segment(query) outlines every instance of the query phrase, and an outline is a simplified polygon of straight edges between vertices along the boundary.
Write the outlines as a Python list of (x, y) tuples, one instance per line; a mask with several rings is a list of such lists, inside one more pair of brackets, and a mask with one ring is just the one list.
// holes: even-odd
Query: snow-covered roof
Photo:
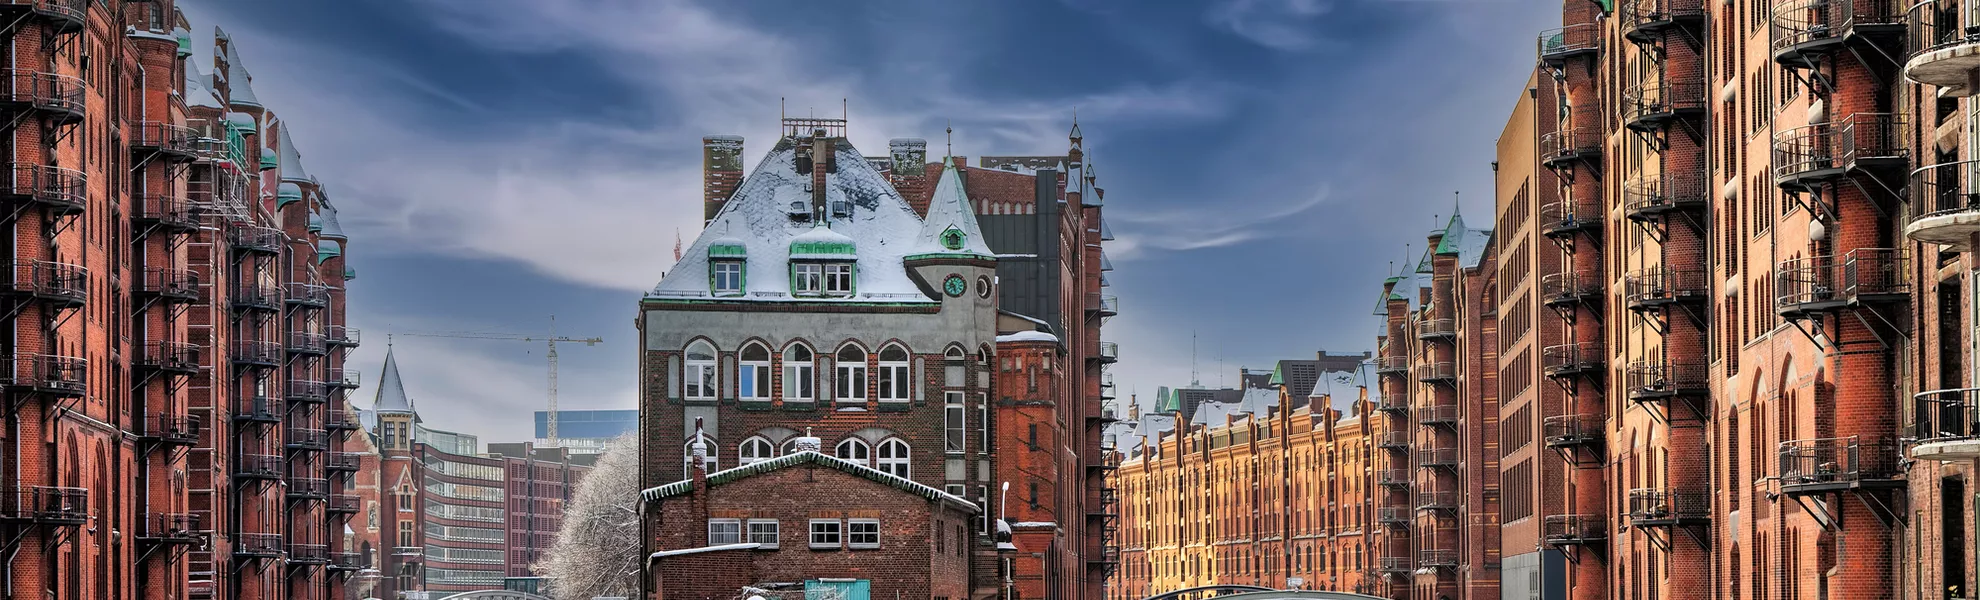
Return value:
[(246, 113), (236, 111), (227, 113), (226, 119), (230, 126), (240, 130), (245, 134), (257, 133), (259, 126), (253, 116)]
[(337, 209), (332, 205), (326, 202), (322, 206), (322, 230), (320, 234), (324, 239), (343, 240), (348, 239), (341, 227), (337, 217)]
[(914, 255), (957, 256), (993, 258), (997, 255), (987, 245), (976, 219), (954, 159), (944, 158), (944, 166), (931, 198), (927, 216), (922, 225)]
[[(778, 457), (704, 475), (706, 485), (714, 486), (793, 466), (810, 464), (828, 467), (902, 490), (932, 501), (947, 502), (968, 512), (975, 513), (981, 511), (978, 506), (960, 497), (926, 485), (863, 465), (813, 451), (798, 451)], [(693, 488), (693, 480), (683, 480), (643, 490), (641, 494), (643, 500), (649, 502), (690, 493)]]
[(404, 388), (393, 351), (388, 347), (387, 355), (380, 375), (372, 410), (381, 413), (412, 413), (413, 409)]
[(291, 126), (285, 120), (279, 130), (279, 156), (280, 180), (286, 182), (315, 182), (303, 167), (299, 151), (293, 142), (290, 133)]
[(1041, 331), (1022, 331), (1020, 332), (997, 336), (995, 341), (999, 343), (1010, 342), (1051, 342), (1055, 343), (1059, 341), (1058, 337), (1050, 333)]
[(1467, 268), (1476, 268), (1480, 264), (1485, 249), (1491, 239), (1491, 230), (1468, 228), (1461, 215), (1454, 212), (1442, 233), (1441, 238), (1433, 253), (1439, 255), (1455, 255), (1459, 257), (1460, 266)]
[(199, 70), (196, 64), (186, 62), (186, 79), (183, 86), (182, 95), (188, 107), (201, 108), (221, 109), (225, 108), (213, 91), (208, 82), (207, 76)]
[(251, 83), (252, 78), (227, 34), (217, 26), (215, 32), (216, 39), (229, 41), (225, 46), (224, 58), (229, 67), (225, 77), (229, 87), (229, 102), (234, 105), (250, 106), (258, 108), (262, 106), (252, 90)]
[[(791, 245), (798, 237), (821, 235), (805, 215), (811, 214), (811, 175), (798, 175), (796, 168), (797, 146), (794, 138), (784, 138), (760, 161), (720, 212), (649, 294), (650, 299), (688, 298), (721, 302), (762, 301), (935, 303), (915, 282), (905, 266), (904, 257), (914, 252), (922, 222), (898, 192), (848, 141), (833, 140), (837, 172), (827, 174), (825, 195), (828, 206), (850, 207), (850, 216), (832, 217), (828, 209), (829, 232), (847, 239), (857, 248), (856, 295), (841, 297), (792, 297), (787, 276)], [(715, 298), (709, 288), (709, 246), (718, 241), (746, 241), (746, 293), (740, 296)]]

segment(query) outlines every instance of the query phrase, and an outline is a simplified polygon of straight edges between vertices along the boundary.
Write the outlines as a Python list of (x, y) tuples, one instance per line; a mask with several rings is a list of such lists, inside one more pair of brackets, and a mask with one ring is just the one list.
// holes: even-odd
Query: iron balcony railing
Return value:
[(1826, 488), (1837, 485), (1850, 486), (1874, 485), (1896, 481), (1902, 477), (1899, 462), (1900, 457), (1895, 443), (1879, 440), (1867, 440), (1853, 437), (1797, 440), (1782, 442), (1779, 447), (1779, 460), (1782, 491), (1788, 493), (1811, 488)]
[(254, 558), (273, 558), (282, 556), (283, 546), (283, 540), (281, 534), (267, 533), (238, 533), (233, 536), (234, 544), (233, 555)]
[(355, 552), (332, 552), (329, 557), (329, 569), (337, 571), (352, 571), (361, 570), (364, 564), (360, 554)]
[(1456, 363), (1449, 361), (1440, 361), (1415, 365), (1416, 376), (1419, 382), (1448, 382), (1456, 379)]
[(1408, 508), (1396, 507), (1376, 507), (1376, 522), (1384, 525), (1408, 525), (1414, 517), (1414, 511)]
[(154, 414), (145, 420), (145, 430), (140, 437), (153, 442), (171, 445), (190, 445), (198, 442), (201, 432), (202, 421), (197, 415)]
[(327, 304), (331, 297), (331, 289), (321, 284), (302, 282), (291, 282), (284, 285), (284, 297), (288, 303), (316, 307), (321, 307)]
[(313, 564), (327, 564), (329, 555), (327, 546), (323, 544), (313, 544), (293, 543), (287, 545), (288, 558), (292, 563)]
[(1435, 510), (1440, 511), (1455, 510), (1458, 506), (1459, 497), (1455, 491), (1441, 490), (1434, 491), (1420, 491), (1417, 495), (1417, 510)]
[(88, 4), (89, 0), (0, 0), (0, 6), (26, 7), (34, 14), (52, 24), (58, 33), (73, 33), (80, 30), (86, 22)]
[(320, 333), (308, 331), (296, 330), (288, 332), (285, 350), (293, 354), (322, 355), (327, 351), (327, 343), (325, 337)]
[(357, 368), (334, 367), (327, 370), (327, 379), (326, 384), (334, 388), (354, 389), (361, 386), (361, 373)]
[(1378, 559), (1378, 570), (1383, 573), (1406, 574), (1414, 570), (1413, 560), (1409, 557), (1403, 556), (1380, 556)]
[(0, 69), (0, 99), (10, 104), (31, 106), (56, 118), (58, 122), (66, 123), (81, 118), (87, 107), (86, 83), (81, 79), (76, 77), (27, 69)]
[(1598, 414), (1578, 414), (1548, 416), (1543, 421), (1543, 437), (1545, 444), (1551, 447), (1569, 447), (1599, 443), (1603, 438), (1603, 416)]
[(1695, 22), (1704, 19), (1706, 11), (1705, 0), (1619, 0), (1614, 4), (1625, 36), (1641, 43), (1653, 42), (1664, 31), (1681, 23)]
[(57, 524), (76, 525), (87, 521), (89, 514), (89, 494), (87, 489), (76, 487), (35, 486), (18, 486), (0, 489), (0, 519)]
[(1634, 129), (1654, 129), (1679, 116), (1703, 112), (1707, 102), (1707, 86), (1701, 69), (1699, 74), (1670, 79), (1641, 83), (1626, 88), (1623, 93), (1623, 115), (1628, 126)]
[(199, 287), (200, 283), (196, 270), (161, 267), (149, 267), (140, 271), (137, 283), (137, 291), (142, 294), (147, 294), (181, 302), (196, 302), (200, 296)]
[(1600, 373), (1606, 361), (1605, 345), (1599, 341), (1587, 341), (1545, 347), (1542, 351), (1542, 364), (1544, 372), (1548, 377), (1563, 377), (1587, 373)]
[(1709, 497), (1703, 493), (1683, 491), (1661, 488), (1639, 488), (1628, 491), (1629, 518), (1634, 526), (1667, 526), (1687, 523), (1707, 519), (1710, 513)]
[(1602, 49), (1602, 33), (1599, 23), (1578, 23), (1544, 31), (1538, 37), (1537, 52), (1541, 59), (1552, 64), (1558, 64), (1572, 57), (1597, 53)]
[(1555, 545), (1578, 545), (1607, 539), (1608, 524), (1603, 515), (1585, 514), (1573, 514), (1571, 515), (1547, 515), (1543, 522), (1542, 538), (1548, 543)]
[(1602, 130), (1594, 127), (1563, 127), (1562, 129), (1544, 134), (1540, 137), (1538, 150), (1543, 161), (1549, 165), (1558, 165), (1580, 159), (1598, 156), (1601, 152), (1604, 140)]
[(246, 479), (280, 479), (283, 475), (283, 459), (279, 455), (245, 454), (238, 457), (234, 463), (236, 476)]
[(1411, 437), (1408, 432), (1398, 431), (1386, 431), (1380, 433), (1378, 437), (1377, 446), (1385, 449), (1405, 448), (1409, 447), (1411, 443)]
[(1409, 372), (1410, 368), (1410, 359), (1406, 356), (1381, 356), (1376, 358), (1376, 365), (1377, 373), (1381, 375), (1396, 374), (1405, 374)]
[(1600, 228), (1602, 219), (1602, 208), (1595, 203), (1564, 200), (1545, 204), (1541, 207), (1540, 226), (1542, 233), (1550, 236)]
[(1810, 124), (1775, 133), (1771, 147), (1776, 184), (1800, 188), (1805, 182), (1826, 180), (1850, 170), (1878, 166), (1902, 167), (1910, 157), (1905, 120), (1900, 115), (1887, 113), (1855, 113), (1831, 123)]
[(1911, 292), (1911, 281), (1908, 275), (1908, 261), (1903, 250), (1894, 248), (1856, 248), (1845, 254), (1843, 268), (1845, 293), (1855, 301), (1864, 303), (1907, 298)]
[(241, 250), (264, 253), (278, 253), (286, 238), (282, 230), (270, 227), (249, 225), (231, 228), (229, 239), (234, 247)]
[(362, 500), (359, 496), (352, 494), (335, 494), (328, 499), (327, 507), (330, 512), (347, 513), (354, 513), (358, 512), (362, 504)]
[(1673, 211), (1702, 208), (1707, 205), (1709, 196), (1707, 179), (1701, 175), (1665, 173), (1661, 175), (1638, 178), (1624, 183), (1622, 193), (1625, 217), (1635, 221), (1647, 221)]
[(171, 373), (196, 373), (201, 367), (201, 350), (198, 345), (186, 342), (168, 341), (154, 341), (144, 343), (140, 348), (134, 365), (146, 369), (154, 369)]
[(342, 347), (354, 347), (360, 345), (360, 329), (337, 325), (326, 326), (326, 336), (330, 345)]
[(1929, 443), (1980, 438), (1980, 387), (1968, 387), (1920, 392), (1913, 396), (1912, 419), (1903, 432), (1905, 440), (1910, 443)]
[(1601, 283), (1596, 277), (1583, 275), (1577, 272), (1563, 272), (1544, 275), (1541, 281), (1541, 292), (1544, 302), (1551, 306), (1574, 304), (1582, 302), (1599, 295), (1601, 291)]
[(1709, 291), (1708, 274), (1702, 270), (1654, 267), (1630, 273), (1625, 276), (1625, 299), (1631, 309), (1641, 310), (1658, 307), (1681, 301), (1701, 301)]
[(1837, 43), (1852, 35), (1898, 34), (1904, 23), (1904, 16), (1900, 10), (1902, 0), (1777, 0), (1772, 8), (1771, 23), (1772, 48), (1777, 59), (1805, 65)]
[(199, 136), (191, 128), (170, 123), (154, 121), (142, 121), (133, 125), (129, 130), (129, 146), (136, 152), (160, 152), (168, 155), (190, 159), (195, 155), (194, 141)]
[[(1926, 0), (1916, 2), (1909, 7), (1906, 13), (1908, 59), (1917, 59), (1919, 55), (1980, 43), (1980, 4), (1970, 0)], [(1933, 83), (1926, 80), (1919, 83)]]
[(27, 200), (44, 205), (60, 216), (79, 213), (85, 209), (87, 204), (87, 177), (82, 171), (46, 165), (26, 163), (14, 163), (9, 166), (6, 179), (0, 179), (0, 195)]
[(1917, 241), (1958, 246), (1964, 246), (1972, 233), (1980, 232), (1980, 159), (1932, 165), (1913, 170), (1909, 183), (1912, 216), (1906, 230), (1907, 236)]
[(1408, 487), (1413, 483), (1411, 472), (1406, 469), (1385, 469), (1376, 471), (1376, 481), (1378, 485), (1393, 487)]
[(1449, 568), (1459, 566), (1459, 554), (1456, 550), (1440, 548), (1427, 548), (1418, 551), (1418, 564), (1422, 567), (1438, 567)]
[(175, 230), (185, 231), (198, 227), (205, 211), (203, 207), (193, 202), (186, 196), (173, 193), (157, 193), (138, 195), (138, 205), (133, 212), (133, 218), (141, 222), (157, 224)]
[(158, 543), (196, 544), (204, 540), (203, 520), (199, 514), (177, 513), (152, 513), (145, 516), (139, 534), (140, 539)]
[(60, 308), (70, 308), (82, 306), (88, 298), (88, 270), (82, 266), (48, 261), (17, 261), (10, 264), (6, 278), (0, 281), (0, 290), (15, 295), (29, 296)]
[(358, 431), (359, 425), (353, 418), (353, 414), (342, 409), (331, 409), (325, 412), (326, 430), (333, 431)]
[(1831, 255), (1784, 260), (1778, 265), (1775, 272), (1776, 311), (1785, 317), (1808, 314), (1842, 306), (1846, 301), (1841, 289), (1841, 262)]
[(21, 353), (0, 359), (0, 385), (10, 386), (69, 396), (83, 395), (87, 388), (88, 363), (86, 359), (77, 357)]
[(1462, 463), (1462, 456), (1459, 448), (1443, 448), (1418, 448), (1417, 453), (1418, 466), (1426, 467), (1455, 467)]
[(282, 357), (282, 350), (281, 345), (274, 342), (258, 340), (233, 340), (231, 356), (234, 363), (245, 365), (268, 367), (280, 364)]
[(1118, 343), (1105, 341), (1100, 342), (1098, 355), (1102, 362), (1106, 362), (1110, 363), (1118, 360), (1119, 350)]
[(297, 478), (293, 477), (286, 480), (286, 496), (295, 500), (327, 500), (329, 493), (329, 483), (327, 479), (319, 478)]
[(1418, 322), (1418, 338), (1426, 340), (1454, 338), (1457, 332), (1457, 323), (1455, 319), (1449, 318), (1425, 318)]
[(293, 427), (288, 429), (284, 443), (287, 448), (293, 450), (315, 450), (320, 451), (328, 448), (329, 442), (328, 434), (321, 430)]
[(282, 403), (277, 399), (256, 395), (239, 397), (233, 415), (236, 420), (263, 423), (274, 423), (279, 422), (284, 418), (285, 412)]
[(1640, 400), (1666, 397), (1684, 394), (1694, 394), (1706, 391), (1708, 383), (1708, 368), (1702, 362), (1638, 361), (1629, 365), (1626, 371), (1626, 384), (1631, 398)]
[(1416, 417), (1419, 424), (1424, 425), (1455, 425), (1459, 419), (1459, 407), (1452, 405), (1443, 405), (1428, 403), (1423, 403), (1413, 408), (1413, 413)]
[(237, 283), (231, 291), (230, 298), (232, 306), (237, 309), (251, 309), (265, 311), (273, 311), (281, 309), (282, 295), (278, 287), (272, 284), (253, 282)]
[(1394, 413), (1407, 413), (1409, 410), (1409, 406), (1405, 398), (1398, 394), (1388, 394), (1377, 399), (1376, 409), (1380, 411)]
[(292, 380), (287, 383), (287, 391), (285, 398), (290, 402), (320, 403), (326, 401), (328, 396), (328, 387), (324, 382), (309, 380)]

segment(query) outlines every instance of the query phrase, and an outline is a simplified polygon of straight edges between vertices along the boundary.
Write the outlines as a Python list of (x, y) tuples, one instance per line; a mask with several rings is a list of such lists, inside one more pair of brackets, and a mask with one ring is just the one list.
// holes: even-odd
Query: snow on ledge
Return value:
[(649, 557), (649, 561), (667, 557), (719, 551), (738, 550), (750, 550), (760, 548), (762, 543), (737, 543), (731, 544), (661, 551), (652, 553)]
[(1055, 528), (1059, 526), (1054, 522), (1042, 521), (1040, 522), (1018, 522), (1013, 524), (1012, 527), (1021, 529), (1028, 528)]
[(997, 336), (994, 340), (999, 343), (1010, 342), (1051, 342), (1055, 343), (1059, 341), (1057, 337), (1051, 333), (1039, 331), (1022, 331), (1010, 334)]

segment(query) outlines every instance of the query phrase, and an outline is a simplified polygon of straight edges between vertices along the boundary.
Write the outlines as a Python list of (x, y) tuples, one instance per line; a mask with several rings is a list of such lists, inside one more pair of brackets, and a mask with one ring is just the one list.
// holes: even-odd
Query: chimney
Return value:
[(927, 184), (927, 160), (926, 141), (918, 138), (897, 138), (889, 141), (890, 155), (890, 179), (895, 188), (909, 203), (917, 214), (925, 218), (930, 200)]
[(740, 136), (726, 135), (713, 135), (704, 137), (704, 224), (717, 216), (743, 180), (742, 157), (744, 139)]
[(831, 217), (827, 191), (828, 173), (835, 171), (835, 145), (824, 129), (818, 129), (813, 132), (810, 144), (812, 165), (809, 175), (812, 181), (811, 193), (814, 210), (821, 218), (820, 222)]

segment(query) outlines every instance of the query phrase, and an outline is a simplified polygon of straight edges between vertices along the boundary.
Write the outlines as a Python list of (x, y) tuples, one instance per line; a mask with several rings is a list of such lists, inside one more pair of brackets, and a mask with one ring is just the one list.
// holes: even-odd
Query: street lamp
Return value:
[[(998, 528), (1000, 533), (1009, 529), (1005, 516), (1005, 508), (1011, 482), (1005, 481), (1001, 483), (999, 503)], [(1010, 600), (1013, 590), (1013, 557), (1007, 554), (1004, 558), (1003, 580), (1004, 594), (1005, 600)]]

